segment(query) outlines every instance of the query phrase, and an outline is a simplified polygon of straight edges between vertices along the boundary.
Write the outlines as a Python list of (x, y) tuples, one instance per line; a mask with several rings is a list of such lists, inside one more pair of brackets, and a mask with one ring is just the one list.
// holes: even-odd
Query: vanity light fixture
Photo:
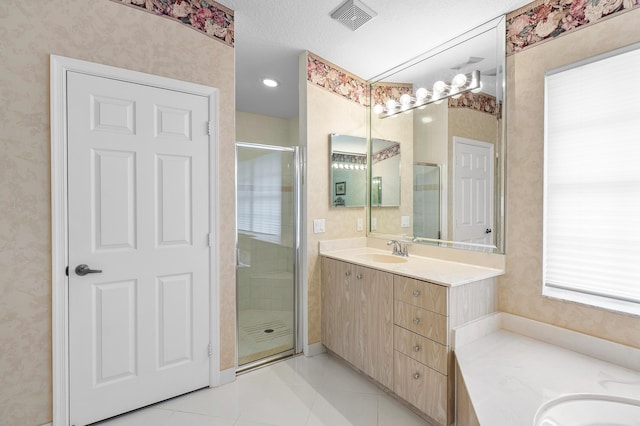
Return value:
[(273, 88), (277, 87), (279, 84), (276, 80), (269, 78), (264, 78), (262, 81), (263, 84), (268, 87)]
[(344, 163), (337, 162), (333, 162), (331, 166), (335, 169), (340, 169), (361, 170), (366, 170), (367, 166), (364, 164)]
[(378, 104), (374, 105), (373, 112), (381, 118), (389, 117), (403, 112), (407, 112), (416, 108), (422, 108), (427, 105), (433, 103), (439, 103), (448, 97), (458, 98), (464, 93), (468, 91), (476, 93), (481, 89), (480, 73), (479, 69), (466, 74), (458, 74), (449, 82), (441, 81), (436, 81), (430, 90), (422, 87), (417, 89), (414, 96), (404, 93), (398, 101), (391, 99), (387, 100), (384, 105)]

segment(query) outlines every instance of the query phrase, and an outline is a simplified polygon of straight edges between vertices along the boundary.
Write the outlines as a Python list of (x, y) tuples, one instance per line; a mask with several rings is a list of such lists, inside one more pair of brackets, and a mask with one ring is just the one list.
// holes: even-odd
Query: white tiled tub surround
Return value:
[[(386, 240), (358, 238), (338, 240), (321, 241), (319, 247), (320, 255), (364, 266), (430, 282), (449, 287), (453, 287), (499, 276), (504, 273), (500, 257), (495, 261), (493, 257), (498, 255), (489, 255), (487, 262), (482, 262), (484, 253), (476, 253), (482, 256), (479, 261), (468, 262), (451, 260), (445, 257), (441, 258), (433, 256), (433, 253), (423, 252), (424, 248), (419, 246), (410, 246), (410, 254), (405, 263), (382, 263), (373, 261), (366, 258), (366, 254), (391, 254), (391, 248), (384, 250), (376, 247), (381, 245), (386, 246)], [(483, 263), (489, 265), (484, 267)]]
[(640, 400), (640, 350), (591, 336), (505, 313), (496, 313), (480, 319), (454, 330), (453, 344), (458, 365), (479, 422), (483, 426), (495, 426), (532, 425), (536, 410), (541, 404), (564, 394), (587, 393), (613, 395)]

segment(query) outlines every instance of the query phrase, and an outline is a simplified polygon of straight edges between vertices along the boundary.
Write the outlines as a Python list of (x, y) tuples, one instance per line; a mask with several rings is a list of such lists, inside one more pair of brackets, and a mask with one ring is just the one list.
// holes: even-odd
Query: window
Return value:
[(550, 296), (629, 313), (640, 315), (640, 86), (636, 77), (640, 66), (640, 44), (549, 72), (545, 75), (545, 141), (543, 294)]
[(239, 162), (237, 172), (237, 207), (238, 229), (244, 231), (279, 236), (281, 232), (282, 177), (282, 168), (281, 153), (274, 152), (252, 157)]

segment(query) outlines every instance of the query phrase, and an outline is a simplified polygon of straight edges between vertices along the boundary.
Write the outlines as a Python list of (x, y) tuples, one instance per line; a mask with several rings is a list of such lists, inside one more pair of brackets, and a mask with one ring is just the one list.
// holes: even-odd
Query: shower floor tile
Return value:
[(250, 309), (239, 311), (238, 324), (238, 365), (243, 365), (293, 348), (293, 313), (289, 311), (274, 311), (266, 310)]
[(312, 357), (298, 356), (240, 375), (234, 382), (219, 387), (203, 389), (97, 424), (103, 426), (312, 426), (318, 425), (335, 426), (415, 426), (428, 424), (401, 403), (380, 390), (365, 378), (344, 365), (340, 360), (326, 354)]

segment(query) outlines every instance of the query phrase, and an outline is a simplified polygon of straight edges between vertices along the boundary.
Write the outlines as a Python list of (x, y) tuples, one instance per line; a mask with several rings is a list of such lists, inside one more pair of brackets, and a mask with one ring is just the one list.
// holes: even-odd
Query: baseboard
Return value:
[(48, 424), (44, 424), (41, 426), (53, 426), (53, 423), (46, 423)]
[(321, 354), (326, 352), (326, 349), (322, 343), (318, 342), (310, 345), (304, 345), (303, 352), (305, 356), (313, 356)]
[(219, 385), (221, 386), (232, 382), (236, 380), (236, 372), (235, 368), (231, 368), (226, 370), (220, 371), (220, 381)]

